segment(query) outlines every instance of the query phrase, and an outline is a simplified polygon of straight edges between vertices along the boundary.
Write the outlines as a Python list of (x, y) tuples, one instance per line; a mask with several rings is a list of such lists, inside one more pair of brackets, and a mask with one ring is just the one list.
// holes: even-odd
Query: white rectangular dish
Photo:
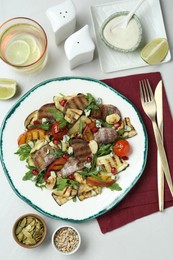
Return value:
[[(124, 11), (130, 11), (136, 4), (139, 0), (116, 0), (113, 2), (100, 5), (95, 5), (91, 6), (91, 13), (93, 25), (95, 33), (98, 52), (101, 69), (103, 72), (108, 73), (121, 70), (145, 66), (150, 66), (142, 60), (140, 56), (140, 52), (145, 45), (149, 42), (156, 38), (167, 38), (166, 32), (164, 24), (163, 17), (159, 0), (148, 0), (144, 1), (140, 8), (136, 12), (136, 14), (140, 20), (142, 25), (143, 32), (143, 36), (142, 41), (139, 48), (135, 51), (130, 53), (121, 53), (114, 50), (105, 45), (100, 36), (100, 30), (101, 26), (105, 20), (115, 12)], [(162, 63), (170, 61), (171, 57), (170, 50)]]

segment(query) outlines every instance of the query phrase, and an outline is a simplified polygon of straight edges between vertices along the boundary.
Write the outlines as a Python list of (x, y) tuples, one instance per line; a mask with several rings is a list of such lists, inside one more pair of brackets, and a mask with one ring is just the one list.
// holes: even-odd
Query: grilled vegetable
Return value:
[(70, 136), (74, 136), (73, 137), (83, 130), (87, 123), (90, 123), (91, 121), (89, 118), (84, 115), (82, 115), (70, 129), (69, 129), (67, 134)]
[(108, 155), (102, 156), (97, 158), (97, 165), (99, 165), (109, 173), (111, 173), (112, 168), (115, 168), (117, 172), (117, 173), (125, 169), (128, 165), (127, 161), (126, 161), (121, 158), (120, 158), (116, 155), (111, 156), (110, 154)]
[(74, 198), (77, 194), (77, 190), (73, 188), (71, 188), (73, 187), (69, 185), (65, 187), (62, 191), (56, 190), (52, 192), (52, 195), (54, 199), (58, 204), (60, 206), (67, 202), (68, 201)]
[(75, 109), (69, 108), (67, 110), (64, 119), (65, 117), (65, 120), (71, 124), (73, 124), (78, 120), (81, 115), (82, 115), (83, 111), (79, 109)]
[(29, 129), (31, 125), (32, 127), (34, 124), (35, 121), (36, 123), (38, 116), (38, 110), (33, 111), (31, 114), (28, 115), (24, 122), (24, 125), (26, 129)]
[(102, 187), (106, 187), (111, 185), (116, 182), (114, 181), (116, 180), (111, 179), (110, 177), (104, 180), (105, 179), (101, 178), (101, 175), (99, 179), (99, 177), (90, 176), (86, 178), (86, 182), (88, 185)]
[(128, 156), (131, 150), (131, 148), (129, 142), (125, 139), (120, 139), (122, 140), (118, 140), (113, 147), (113, 149), (114, 153), (120, 157)]
[(83, 131), (83, 139), (87, 142), (88, 142), (94, 139), (94, 133), (98, 131), (98, 128), (96, 126), (96, 120), (92, 120), (91, 123), (86, 124), (86, 125)]
[(125, 117), (123, 121), (122, 121), (120, 125), (116, 130), (117, 131), (119, 136), (125, 138), (129, 138), (134, 136), (138, 133), (137, 132), (131, 123), (130, 119), (129, 117)]
[(56, 122), (52, 125), (51, 129), (51, 133), (52, 135), (55, 139), (59, 139), (59, 140), (63, 138), (64, 135), (66, 135), (68, 130), (66, 126), (60, 127), (60, 122)]
[(46, 188), (50, 190), (53, 189), (56, 183), (56, 175), (54, 172), (52, 173), (51, 174), (47, 179), (46, 182)]
[(97, 187), (92, 185), (93, 186), (90, 186), (86, 183), (82, 184), (81, 184), (78, 189), (77, 195), (80, 201), (83, 201), (85, 199), (90, 198), (97, 195), (101, 193), (101, 189)]
[(54, 95), (53, 100), (55, 104), (55, 107), (59, 110), (64, 113), (64, 108), (65, 104), (67, 101), (68, 100), (73, 96), (55, 96)]
[(33, 129), (28, 130), (19, 136), (18, 140), (18, 144), (19, 146), (23, 144), (27, 144), (31, 141), (41, 140), (45, 140), (49, 141), (49, 137), (47, 133), (43, 129), (35, 128)]
[(109, 124), (115, 124), (115, 123), (119, 122), (119, 121), (121, 118), (119, 114), (115, 113), (111, 114), (106, 116), (106, 122)]
[(67, 161), (67, 159), (62, 157), (60, 158), (58, 158), (51, 163), (47, 169), (44, 177), (44, 178), (47, 183), (47, 179), (49, 178), (50, 175), (51, 177), (51, 171), (52, 171), (56, 172), (61, 170)]

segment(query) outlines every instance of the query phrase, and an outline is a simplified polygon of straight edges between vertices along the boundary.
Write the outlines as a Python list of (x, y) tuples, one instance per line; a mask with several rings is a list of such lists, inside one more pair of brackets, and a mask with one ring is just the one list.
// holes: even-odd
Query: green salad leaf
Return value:
[(75, 181), (68, 178), (57, 178), (57, 190), (61, 191), (66, 187), (69, 185), (73, 186), (74, 187), (78, 186), (79, 185), (78, 182)]
[(26, 160), (29, 156), (30, 155), (31, 147), (27, 144), (25, 145), (21, 145), (17, 151), (17, 152), (14, 153), (18, 155), (19, 155), (21, 161), (22, 161)]
[(67, 125), (67, 121), (65, 120), (64, 115), (62, 112), (55, 108), (49, 108), (49, 111), (53, 116), (56, 121), (60, 122), (60, 123), (59, 127), (62, 128), (62, 127)]
[(111, 185), (106, 187), (109, 188), (112, 192), (113, 190), (120, 191), (123, 189), (119, 186), (119, 184), (115, 182), (116, 183), (114, 183)]
[(97, 104), (95, 99), (91, 93), (87, 93), (86, 97), (89, 103), (85, 108), (87, 110), (98, 110), (99, 108), (99, 106)]

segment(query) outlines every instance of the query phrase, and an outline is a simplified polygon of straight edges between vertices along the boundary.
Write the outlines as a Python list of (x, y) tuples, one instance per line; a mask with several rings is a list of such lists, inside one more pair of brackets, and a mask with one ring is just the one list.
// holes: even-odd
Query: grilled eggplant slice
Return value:
[(34, 124), (34, 121), (36, 121), (38, 117), (38, 110), (33, 111), (31, 114), (28, 115), (24, 122), (24, 125), (26, 129), (30, 129)]
[(123, 159), (118, 157), (117, 155), (113, 155), (113, 156), (109, 154), (109, 155), (102, 156), (97, 158), (97, 165), (99, 165), (105, 170), (109, 173), (110, 173), (112, 168), (116, 168), (117, 173), (122, 171), (126, 169), (127, 168), (129, 164), (128, 165), (127, 161), (123, 160)]
[(69, 130), (67, 134), (71, 137), (72, 137), (78, 134), (81, 127), (83, 129), (86, 125), (87, 124), (91, 123), (91, 119), (90, 119), (84, 115), (82, 115), (76, 122)]
[(79, 109), (76, 109), (68, 108), (66, 112), (65, 117), (64, 117), (67, 122), (71, 124), (73, 124), (78, 120), (81, 115), (82, 115), (83, 111)]
[(121, 137), (125, 138), (129, 138), (134, 136), (138, 133), (137, 132), (134, 127), (131, 123), (130, 119), (129, 117), (125, 117), (123, 121), (122, 121), (120, 126), (115, 130), (118, 131), (118, 135)]
[(66, 187), (61, 191), (56, 190), (52, 192), (52, 195), (54, 199), (58, 204), (60, 206), (64, 204), (68, 201), (74, 198), (77, 194), (77, 190), (73, 188), (72, 189), (72, 185), (71, 187), (70, 185)]
[(80, 201), (83, 201), (85, 199), (90, 198), (97, 195), (101, 193), (101, 191), (100, 187), (92, 186), (90, 186), (85, 183), (84, 184), (80, 184), (79, 188), (78, 189), (77, 195)]

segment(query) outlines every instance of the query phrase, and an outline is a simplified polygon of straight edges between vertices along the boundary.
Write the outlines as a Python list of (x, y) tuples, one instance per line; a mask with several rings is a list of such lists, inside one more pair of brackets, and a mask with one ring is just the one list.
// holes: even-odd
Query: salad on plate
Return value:
[(128, 158), (132, 152), (129, 139), (136, 135), (137, 133), (129, 117), (122, 118), (121, 111), (115, 106), (111, 104), (104, 104), (100, 98), (95, 97), (90, 93), (85, 94), (80, 93), (68, 96), (61, 94), (53, 97), (53, 102), (45, 104), (27, 116), (24, 123), (25, 130), (17, 139), (18, 147), (16, 153), (22, 161), (26, 161), (27, 170), (23, 177), (24, 181), (33, 181), (36, 187), (52, 190), (52, 196), (59, 206), (71, 200), (76, 201), (82, 201), (86, 199), (101, 194), (102, 189), (108, 188), (113, 191), (119, 191), (121, 188), (118, 183), (118, 179), (119, 173), (126, 169), (129, 165)]

